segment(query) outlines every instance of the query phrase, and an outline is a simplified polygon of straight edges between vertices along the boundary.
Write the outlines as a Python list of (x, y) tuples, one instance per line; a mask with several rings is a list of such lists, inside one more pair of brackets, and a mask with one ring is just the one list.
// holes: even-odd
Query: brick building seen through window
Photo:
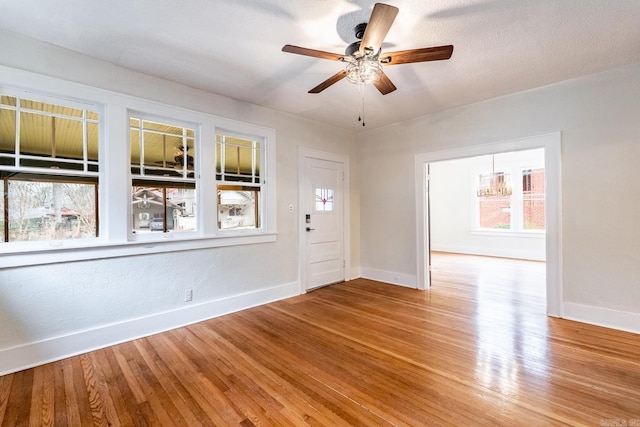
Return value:
[(484, 229), (502, 229), (515, 231), (528, 230), (536, 230), (543, 231), (545, 227), (545, 195), (544, 184), (545, 180), (544, 168), (522, 170), (520, 175), (522, 186), (513, 188), (513, 194), (505, 196), (499, 195), (494, 196), (478, 197), (478, 212), (479, 228)]

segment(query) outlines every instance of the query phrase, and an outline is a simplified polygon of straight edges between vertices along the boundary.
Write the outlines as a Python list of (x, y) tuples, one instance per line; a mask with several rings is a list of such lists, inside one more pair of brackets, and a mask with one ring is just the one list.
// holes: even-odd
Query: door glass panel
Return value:
[(334, 210), (334, 190), (329, 188), (315, 188), (315, 212), (330, 212)]

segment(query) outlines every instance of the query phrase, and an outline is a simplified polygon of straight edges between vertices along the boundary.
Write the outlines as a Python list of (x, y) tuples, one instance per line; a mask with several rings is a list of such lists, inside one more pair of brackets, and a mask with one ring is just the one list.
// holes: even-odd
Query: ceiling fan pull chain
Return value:
[(364, 111), (365, 103), (364, 99), (365, 85), (366, 84), (362, 83), (358, 86), (360, 86), (362, 102), (362, 125), (364, 128), (365, 124), (365, 113)]
[[(361, 122), (362, 120), (363, 111), (362, 110), (358, 102), (358, 121)], [(358, 92), (361, 96), (362, 85), (360, 83), (358, 86)]]

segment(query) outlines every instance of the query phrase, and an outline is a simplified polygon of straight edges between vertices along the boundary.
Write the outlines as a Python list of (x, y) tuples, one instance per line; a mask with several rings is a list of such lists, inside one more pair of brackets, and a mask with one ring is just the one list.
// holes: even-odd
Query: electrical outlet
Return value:
[(289, 204), (288, 207), (288, 211), (291, 213), (295, 212), (294, 211), (294, 206), (293, 204)]
[(189, 289), (185, 290), (184, 298), (185, 302), (189, 302), (193, 300), (193, 291), (192, 289)]

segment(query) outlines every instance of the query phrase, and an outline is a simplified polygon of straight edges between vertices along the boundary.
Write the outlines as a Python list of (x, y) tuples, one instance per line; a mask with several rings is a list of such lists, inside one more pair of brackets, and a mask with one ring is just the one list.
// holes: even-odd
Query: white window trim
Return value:
[[(155, 121), (177, 126), (193, 128), (195, 132), (194, 139), (195, 160), (196, 164), (195, 171), (196, 199), (198, 203), (205, 194), (201, 193), (199, 187), (202, 180), (210, 179), (207, 169), (204, 170), (204, 176), (200, 174), (201, 169), (200, 154), (203, 150), (200, 137), (201, 129), (201, 124), (167, 117), (154, 115), (139, 111), (128, 110), (127, 121), (127, 128), (129, 131), (129, 118), (136, 118), (142, 120)], [(127, 206), (128, 236), (128, 240), (134, 242), (142, 242), (146, 243), (150, 242), (167, 241), (176, 239), (181, 240), (188, 240), (205, 236), (200, 230), (203, 219), (199, 217), (203, 214), (199, 208), (196, 215), (197, 226), (195, 231), (182, 232), (174, 231), (166, 233), (162, 232), (146, 234), (137, 234), (133, 233), (132, 214), (132, 206), (130, 202)], [(133, 176), (131, 172), (130, 155), (129, 156), (129, 165), (127, 169), (129, 180), (129, 196), (130, 196), (132, 180)], [(132, 142), (129, 137), (130, 133), (128, 133), (127, 143), (127, 152), (130, 153)], [(157, 178), (151, 175), (147, 178), (151, 180)], [(182, 182), (178, 178), (176, 182)], [(166, 182), (172, 181), (167, 178)], [(147, 177), (139, 177), (143, 179)]]
[[(275, 241), (277, 235), (275, 185), (276, 138), (274, 129), (250, 124), (205, 113), (160, 103), (12, 68), (0, 65), (0, 87), (37, 94), (40, 99), (49, 95), (53, 100), (101, 106), (100, 148), (99, 237), (86, 239), (32, 242), (1, 243), (0, 268), (157, 253), (270, 242)], [(128, 115), (132, 111), (182, 122), (199, 124), (200, 138), (203, 144), (211, 143), (211, 149), (199, 153), (201, 164), (215, 164), (215, 134), (217, 129), (224, 129), (234, 133), (261, 137), (265, 143), (265, 193), (261, 195), (263, 206), (263, 224), (262, 228), (221, 233), (217, 229), (217, 204), (215, 174), (214, 168), (212, 179), (200, 179), (197, 185), (198, 197), (198, 230), (194, 233), (162, 233), (153, 239), (141, 241), (131, 239), (130, 189), (131, 183)], [(202, 222), (205, 215), (214, 216), (212, 221)], [(123, 141), (119, 145), (113, 141)]]
[[(227, 237), (244, 236), (248, 234), (255, 234), (268, 229), (269, 218), (274, 217), (275, 211), (275, 204), (270, 209), (265, 203), (270, 199), (268, 194), (276, 191), (268, 185), (270, 178), (269, 171), (274, 168), (269, 164), (272, 163), (268, 161), (261, 165), (260, 179), (261, 181), (260, 185), (252, 184), (249, 186), (255, 186), (260, 188), (261, 200), (260, 205), (260, 227), (252, 229), (219, 229), (217, 225), (217, 219), (218, 209), (216, 196), (216, 222), (214, 226), (218, 235)], [(260, 139), (261, 143), (260, 156), (261, 159), (269, 159), (269, 143), (266, 136), (248, 132), (243, 131), (239, 132), (237, 127), (233, 129), (218, 127), (215, 133), (224, 135), (250, 139)], [(218, 184), (224, 185), (230, 183), (229, 181), (215, 181), (215, 177), (216, 173), (215, 168), (211, 168), (213, 173), (213, 179), (216, 185), (215, 194), (217, 195)], [(217, 164), (217, 158), (212, 164)], [(237, 182), (232, 183), (237, 184)]]

